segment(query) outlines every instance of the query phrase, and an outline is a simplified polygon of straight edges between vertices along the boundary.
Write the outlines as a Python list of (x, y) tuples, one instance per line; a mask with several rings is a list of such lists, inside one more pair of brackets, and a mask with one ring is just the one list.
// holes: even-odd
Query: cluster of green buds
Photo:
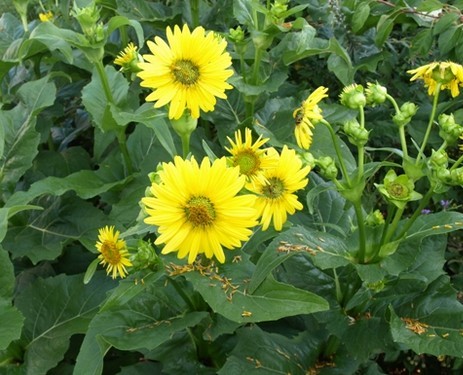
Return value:
[(414, 190), (414, 184), (413, 180), (409, 178), (406, 174), (402, 174), (398, 176), (395, 171), (391, 169), (387, 173), (384, 179), (383, 184), (375, 184), (379, 192), (385, 197), (387, 201), (393, 204), (400, 209), (404, 209), (407, 202), (418, 200), (422, 198), (422, 195)]
[(365, 224), (371, 227), (376, 227), (384, 224), (385, 220), (383, 215), (380, 210), (376, 209), (367, 215), (365, 219)]
[(369, 137), (369, 132), (365, 128), (360, 125), (356, 118), (348, 121), (344, 123), (343, 128), (344, 133), (346, 134), (350, 143), (357, 146), (361, 146), (365, 145), (368, 141)]
[(329, 156), (323, 156), (315, 160), (315, 165), (319, 167), (320, 171), (320, 174), (325, 178), (331, 180), (335, 180), (338, 174), (338, 170), (336, 166), (335, 162), (333, 158)]
[(348, 108), (353, 109), (358, 109), (362, 107), (365, 107), (366, 103), (366, 97), (364, 93), (364, 89), (363, 86), (356, 84), (352, 84), (352, 85), (345, 87), (340, 95), (340, 101), (342, 105)]
[(439, 127), (440, 127), (439, 134), (442, 139), (449, 145), (455, 145), (459, 138), (463, 133), (463, 127), (455, 122), (454, 116), (453, 114), (447, 115), (445, 114), (441, 114), (438, 119)]
[(275, 1), (271, 6), (270, 13), (275, 23), (280, 23), (284, 22), (286, 12), (287, 12), (288, 5), (289, 1), (287, 0), (275, 0)]
[(385, 102), (387, 98), (387, 88), (379, 84), (378, 82), (374, 83), (368, 82), (367, 87), (365, 91), (366, 99), (366, 103), (369, 105), (373, 106), (373, 107), (379, 104), (381, 104)]
[(238, 26), (234, 29), (229, 29), (228, 39), (234, 46), (236, 51), (239, 55), (243, 56), (246, 50), (246, 46), (247, 42), (245, 38), (245, 31), (240, 27), (242, 26)]
[(399, 112), (396, 113), (393, 117), (393, 121), (397, 126), (402, 127), (403, 127), (409, 123), (414, 115), (415, 115), (418, 109), (418, 107), (413, 103), (409, 102), (405, 102), (400, 108)]
[(162, 262), (151, 244), (143, 240), (139, 240), (137, 244), (137, 251), (131, 255), (132, 270), (156, 269), (158, 265)]
[(105, 37), (105, 33), (103, 25), (100, 21), (100, 10), (93, 1), (91, 4), (83, 8), (79, 8), (74, 2), (73, 9), (71, 14), (76, 18), (80, 25), (83, 33), (87, 39), (91, 44), (95, 44), (104, 41)]

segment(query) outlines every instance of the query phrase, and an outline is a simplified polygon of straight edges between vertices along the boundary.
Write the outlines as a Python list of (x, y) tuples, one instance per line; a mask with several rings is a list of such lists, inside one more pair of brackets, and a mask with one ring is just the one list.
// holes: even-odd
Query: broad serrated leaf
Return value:
[(71, 336), (77, 333), (85, 333), (91, 319), (96, 313), (100, 304), (105, 297), (105, 292), (114, 286), (114, 282), (102, 275), (95, 275), (91, 283), (85, 286), (82, 282), (82, 275), (69, 276), (62, 274), (52, 278), (37, 280), (17, 296), (15, 302), (16, 307), (23, 313), (25, 318), (24, 327), (21, 340), (24, 344), (24, 362), (22, 366), (29, 374), (45, 374), (61, 360), (68, 347)]
[(53, 83), (48, 82), (48, 76), (39, 80), (26, 83), (17, 91), (21, 101), (16, 107), (8, 111), (0, 111), (0, 122), (4, 128), (4, 137), (3, 156), (0, 160), (0, 178), (2, 182), (8, 185), (14, 185), (32, 165), (32, 161), (38, 153), (37, 148), (40, 141), (40, 135), (35, 129), (36, 117), (39, 112), (45, 108), (52, 105), (55, 101), (56, 89)]
[(410, 48), (413, 53), (415, 54), (424, 56), (428, 53), (432, 46), (433, 40), (432, 30), (430, 29), (424, 29), (417, 33), (415, 37), (414, 37)]
[(277, 320), (289, 316), (312, 313), (325, 310), (329, 307), (326, 300), (312, 293), (296, 288), (291, 285), (279, 282), (269, 275), (256, 287), (252, 294), (248, 292), (248, 282), (254, 267), (245, 254), (241, 254), (238, 261), (222, 265), (217, 275), (214, 269), (210, 274), (194, 271), (185, 273), (184, 277), (193, 284), (194, 289), (198, 291), (214, 312), (222, 315), (229, 320), (239, 323), (268, 321)]
[(238, 330), (237, 335), (238, 343), (231, 353), (227, 357), (227, 361), (223, 367), (217, 373), (221, 375), (235, 375), (244, 374), (248, 375), (261, 374), (302, 374), (311, 373), (311, 367), (315, 368), (315, 364), (319, 352), (320, 338), (314, 331), (306, 331), (290, 337), (282, 334), (266, 332), (257, 326), (252, 326)]

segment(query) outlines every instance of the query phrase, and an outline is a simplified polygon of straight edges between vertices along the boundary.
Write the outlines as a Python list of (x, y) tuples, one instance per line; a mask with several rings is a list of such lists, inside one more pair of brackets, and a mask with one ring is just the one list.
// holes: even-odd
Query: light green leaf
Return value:
[(352, 30), (355, 34), (356, 33), (363, 27), (370, 14), (370, 10), (371, 10), (368, 2), (364, 1), (360, 2), (354, 11), (352, 18)]

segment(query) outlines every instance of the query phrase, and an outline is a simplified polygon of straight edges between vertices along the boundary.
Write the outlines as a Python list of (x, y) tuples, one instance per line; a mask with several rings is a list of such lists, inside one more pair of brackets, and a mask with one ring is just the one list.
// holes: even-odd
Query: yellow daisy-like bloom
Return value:
[(134, 61), (136, 63), (138, 60), (137, 46), (135, 46), (131, 41), (125, 48), (124, 50), (120, 52), (118, 57), (114, 60), (115, 65), (120, 65), (123, 69), (128, 70), (130, 70), (131, 66), (131, 65)]
[(246, 187), (254, 185), (255, 181), (261, 180), (261, 182), (265, 182), (265, 178), (263, 177), (263, 173), (265, 170), (273, 167), (277, 161), (277, 158), (272, 154), (267, 153), (265, 149), (260, 149), (270, 138), (263, 138), (262, 135), (252, 144), (252, 134), (251, 129), (246, 128), (244, 142), (240, 131), (235, 132), (235, 138), (234, 142), (230, 137), (226, 137), (232, 146), (230, 148), (224, 147), (232, 156), (229, 158), (232, 166), (240, 168), (240, 173), (246, 176)]
[(459, 64), (448, 61), (446, 62), (433, 62), (406, 72), (413, 75), (410, 80), (410, 82), (421, 78), (424, 82), (424, 86), (428, 88), (428, 95), (435, 95), (437, 88), (437, 84), (440, 83), (442, 90), (446, 89), (450, 90), (452, 97), (455, 97), (459, 95), (460, 91), (459, 87), (463, 85), (463, 66)]
[(304, 207), (298, 200), (294, 192), (303, 188), (307, 185), (308, 181), (307, 176), (310, 171), (310, 166), (303, 167), (301, 159), (297, 156), (295, 151), (284, 146), (278, 161), (278, 165), (272, 169), (266, 170), (264, 174), (268, 182), (259, 184), (253, 191), (258, 195), (256, 205), (261, 217), (262, 230), (266, 231), (273, 220), (273, 226), (279, 232), (287, 219), (287, 214), (294, 214), (296, 210), (300, 210)]
[(164, 163), (162, 169), (158, 173), (160, 183), (153, 183), (150, 190), (153, 197), (144, 197), (142, 201), (149, 216), (145, 219), (145, 223), (158, 226), (159, 237), (155, 241), (156, 245), (165, 244), (162, 253), (178, 252), (177, 256), (181, 259), (188, 255), (188, 263), (194, 262), (198, 254), (204, 254), (208, 258), (215, 257), (222, 264), (225, 260), (224, 248), (231, 249), (241, 246), (241, 241), (247, 241), (252, 233), (251, 228), (257, 225), (257, 212), (254, 206), (256, 197), (250, 194), (242, 195), (237, 195), (245, 184), (245, 176), (239, 174), (239, 168), (228, 168), (226, 158), (217, 159), (212, 164), (206, 156), (199, 165), (195, 159), (185, 160), (176, 155), (173, 163)]
[(129, 253), (128, 252), (125, 241), (119, 238), (120, 231), (115, 231), (114, 226), (106, 226), (106, 227), (99, 229), (99, 234), (96, 246), (97, 250), (101, 253), (97, 258), (101, 260), (100, 264), (106, 266), (108, 276), (111, 272), (114, 280), (118, 275), (123, 279), (128, 273), (126, 267), (132, 266), (131, 262), (128, 258)]
[(319, 102), (324, 98), (328, 96), (327, 93), (328, 89), (322, 86), (320, 86), (303, 102), (301, 107), (297, 108), (293, 113), (293, 117), (295, 118), (295, 136), (298, 146), (307, 150), (310, 146), (312, 142), (312, 137), (313, 135), (312, 130), (317, 122), (323, 119), (322, 112), (318, 105)]
[(176, 25), (173, 32), (169, 26), (166, 31), (168, 44), (158, 36), (154, 42), (148, 40), (147, 44), (152, 54), (142, 56), (147, 62), (138, 64), (142, 71), (137, 75), (142, 79), (141, 86), (150, 88), (154, 90), (145, 100), (150, 101), (155, 101), (154, 107), (158, 108), (170, 103), (169, 114), (169, 119), (177, 119), (181, 117), (185, 109), (190, 109), (192, 118), (199, 118), (200, 110), (205, 112), (213, 110), (216, 103), (216, 97), (226, 99), (225, 90), (233, 88), (226, 81), (233, 73), (232, 69), (228, 69), (231, 65), (231, 56), (225, 51), (227, 44), (225, 40), (213, 32), (206, 33), (203, 27), (197, 27), (191, 33), (186, 23), (182, 30)]
[(48, 22), (53, 19), (53, 13), (50, 11), (49, 11), (45, 13), (39, 13), (39, 18), (41, 22)]

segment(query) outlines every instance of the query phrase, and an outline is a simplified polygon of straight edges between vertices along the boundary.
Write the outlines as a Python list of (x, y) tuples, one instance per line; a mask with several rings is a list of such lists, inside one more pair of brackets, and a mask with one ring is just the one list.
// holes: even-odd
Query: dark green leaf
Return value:
[(6, 349), (11, 342), (20, 338), (23, 325), (24, 318), (22, 314), (13, 306), (3, 303), (0, 299), (0, 320), (4, 323), (0, 325), (0, 351)]
[(389, 36), (392, 31), (394, 24), (395, 20), (395, 16), (387, 15), (389, 14), (385, 14), (380, 17), (380, 19), (377, 25), (377, 32), (375, 40), (375, 44), (379, 47), (381, 47)]
[(22, 340), (25, 345), (24, 366), (28, 373), (45, 374), (61, 360), (68, 347), (71, 336), (77, 333), (84, 333), (92, 317), (96, 314), (99, 305), (105, 296), (105, 292), (115, 284), (107, 277), (95, 277), (90, 284), (84, 286), (81, 275), (69, 276), (63, 274), (53, 278), (39, 279), (18, 295), (15, 300), (17, 308), (25, 315), (25, 322), (22, 334)]
[(433, 33), (434, 35), (438, 35), (446, 31), (450, 28), (454, 28), (450, 26), (457, 26), (453, 24), (458, 20), (459, 16), (459, 14), (455, 12), (451, 12), (445, 14), (439, 18), (439, 19), (435, 24), (433, 29)]

